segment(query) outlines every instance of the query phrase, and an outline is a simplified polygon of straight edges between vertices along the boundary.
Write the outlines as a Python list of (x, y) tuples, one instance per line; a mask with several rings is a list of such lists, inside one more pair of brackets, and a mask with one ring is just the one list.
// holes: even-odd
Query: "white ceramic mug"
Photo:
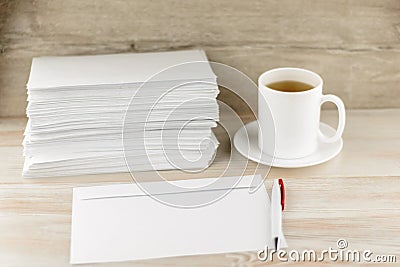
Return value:
[[(264, 73), (259, 77), (258, 108), (259, 134), (258, 143), (259, 147), (263, 153), (279, 158), (288, 159), (292, 159), (304, 157), (311, 154), (316, 150), (319, 141), (326, 142), (336, 142), (341, 138), (345, 125), (345, 109), (343, 101), (338, 97), (334, 95), (322, 95), (323, 83), (322, 78), (317, 74), (308, 70), (297, 68), (277, 68)], [(337, 130), (335, 135), (329, 137), (322, 134), (319, 128), (321, 105), (326, 102), (332, 102), (338, 107), (339, 120)], [(288, 80), (301, 82), (314, 86), (309, 90), (297, 92), (285, 92), (272, 89), (267, 87), (268, 84)]]

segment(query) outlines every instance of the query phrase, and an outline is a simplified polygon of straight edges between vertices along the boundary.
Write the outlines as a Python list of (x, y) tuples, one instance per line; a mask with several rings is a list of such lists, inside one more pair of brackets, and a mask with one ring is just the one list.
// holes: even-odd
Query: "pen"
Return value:
[(271, 232), (275, 247), (276, 252), (280, 249), (281, 242), (280, 238), (282, 229), (282, 212), (284, 208), (285, 198), (284, 184), (282, 179), (275, 179), (273, 185), (272, 189), (271, 206)]

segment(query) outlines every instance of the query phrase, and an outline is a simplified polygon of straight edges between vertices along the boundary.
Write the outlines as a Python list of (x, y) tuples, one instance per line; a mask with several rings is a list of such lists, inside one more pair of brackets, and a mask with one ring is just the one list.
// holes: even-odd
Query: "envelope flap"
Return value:
[(191, 193), (214, 190), (227, 190), (231, 189), (233, 190), (241, 188), (254, 188), (263, 182), (260, 175), (253, 175), (255, 176), (231, 177), (184, 180), (166, 182), (152, 182), (142, 183), (140, 188), (136, 183), (126, 184), (120, 184), (101, 186), (82, 187), (74, 188), (74, 196), (82, 200), (109, 198), (143, 196), (147, 196), (150, 191), (152, 195), (186, 193)]

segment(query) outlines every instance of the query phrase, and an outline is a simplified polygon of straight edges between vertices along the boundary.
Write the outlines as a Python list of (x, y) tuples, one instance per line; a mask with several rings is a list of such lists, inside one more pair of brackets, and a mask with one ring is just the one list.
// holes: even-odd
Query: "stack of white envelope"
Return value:
[(33, 59), (28, 84), (28, 104), (27, 111), (28, 121), (23, 142), (25, 161), (23, 172), (24, 177), (39, 177), (121, 172), (128, 172), (127, 163), (131, 171), (138, 171), (176, 169), (201, 169), (207, 167), (215, 153), (218, 143), (211, 131), (219, 119), (218, 108), (216, 98), (219, 92), (215, 76), (203, 51), (194, 50), (190, 51), (62, 57), (45, 57)]

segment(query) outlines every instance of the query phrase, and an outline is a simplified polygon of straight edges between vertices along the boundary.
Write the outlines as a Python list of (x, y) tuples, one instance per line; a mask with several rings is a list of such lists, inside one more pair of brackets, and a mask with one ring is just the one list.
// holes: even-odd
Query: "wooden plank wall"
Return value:
[(0, 116), (24, 116), (26, 104), (25, 84), (27, 80), (32, 57), (48, 55), (74, 55), (173, 50), (191, 48), (204, 48), (211, 60), (224, 63), (237, 68), (255, 79), (260, 73), (273, 67), (286, 66), (306, 67), (319, 73), (325, 78), (326, 92), (334, 93), (343, 98), (348, 108), (400, 108), (400, 0), (252, 0), (248, 1), (236, 0), (225, 1), (205, 0), (154, 0), (115, 0), (111, 1), (97, 0), (0, 0)]

